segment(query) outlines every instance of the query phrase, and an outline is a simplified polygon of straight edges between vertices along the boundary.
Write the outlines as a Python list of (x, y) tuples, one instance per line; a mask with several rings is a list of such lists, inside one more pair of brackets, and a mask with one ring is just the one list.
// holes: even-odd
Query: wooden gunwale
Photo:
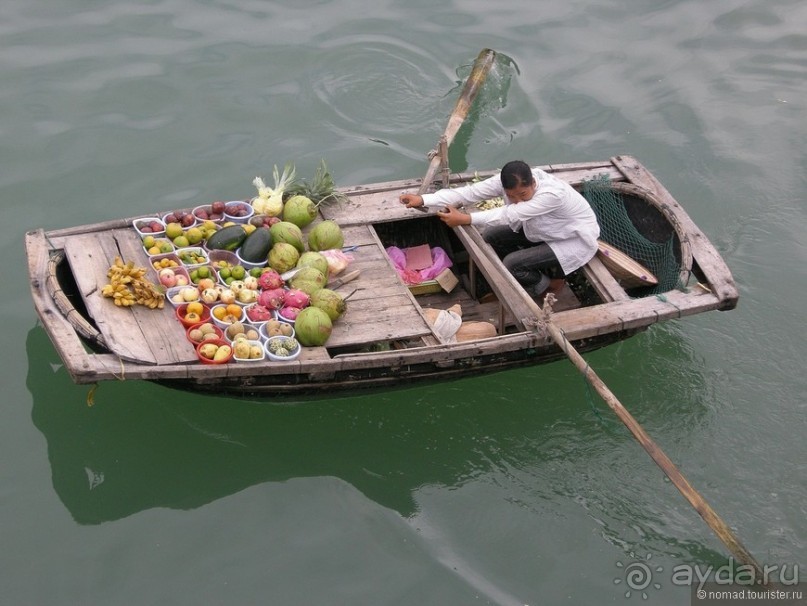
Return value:
[[(197, 363), (169, 364), (147, 364), (123, 361), (115, 354), (90, 352), (81, 339), (92, 338), (94, 327), (84, 319), (84, 331), (70, 321), (69, 301), (54, 296), (58, 285), (42, 278), (52, 272), (54, 261), (71, 238), (109, 230), (129, 228), (135, 217), (61, 229), (31, 231), (25, 236), (33, 301), (46, 330), (75, 383), (131, 378), (215, 388), (217, 383), (226, 383), (234, 390), (240, 381), (246, 390), (301, 390), (308, 379), (310, 388), (345, 386), (340, 380), (351, 373), (363, 374), (362, 385), (388, 384), (405, 377), (423, 378), (450, 377), (528, 363), (532, 360), (556, 359), (563, 356), (539, 323), (540, 310), (484, 242), (476, 228), (467, 225), (455, 231), (472, 260), (484, 274), (520, 332), (464, 343), (441, 343), (381, 352), (331, 353), (324, 348), (306, 348), (300, 358), (291, 362), (202, 366)], [(618, 156), (607, 162), (547, 165), (542, 167), (579, 187), (585, 179), (607, 174), (613, 181), (631, 184), (650, 191), (679, 233), (680, 240), (690, 244), (691, 260), (706, 278), (708, 289), (673, 290), (660, 297), (632, 299), (595, 263), (585, 272), (605, 292), (605, 304), (553, 313), (553, 320), (583, 352), (643, 330), (654, 323), (716, 309), (729, 309), (736, 305), (737, 291), (728, 269), (717, 252), (674, 199), (643, 166), (630, 156)], [(406, 180), (340, 189), (353, 199), (362, 197), (365, 208), (372, 211), (350, 217), (351, 209), (328, 209), (325, 218), (333, 218), (347, 229), (352, 225), (411, 219), (414, 215), (397, 202), (397, 194), (420, 183), (416, 180)], [(451, 176), (451, 182), (457, 184), (492, 175), (499, 171)], [(423, 310), (410, 292), (409, 303), (424, 321)], [(381, 245), (375, 230), (369, 229), (374, 246)], [(487, 360), (483, 369), (473, 368), (474, 361)], [(394, 194), (395, 207), (383, 194)]]

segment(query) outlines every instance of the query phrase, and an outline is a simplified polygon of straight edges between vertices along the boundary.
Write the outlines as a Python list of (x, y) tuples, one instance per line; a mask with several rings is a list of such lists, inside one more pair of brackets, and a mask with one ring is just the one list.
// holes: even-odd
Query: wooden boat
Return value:
[[(397, 201), (400, 193), (419, 188), (421, 179), (414, 179), (342, 188), (349, 201), (321, 208), (319, 220), (330, 219), (340, 224), (353, 258), (348, 271), (359, 270), (359, 276), (339, 291), (351, 294), (346, 313), (334, 323), (333, 333), (323, 347), (307, 347), (292, 361), (231, 362), (219, 365), (201, 364), (171, 306), (156, 310), (116, 307), (99, 292), (116, 255), (148, 268), (148, 258), (130, 218), (52, 231), (34, 230), (25, 235), (33, 300), (40, 319), (74, 382), (81, 384), (110, 380), (148, 380), (176, 388), (254, 397), (401, 386), (422, 380), (445, 380), (553, 361), (565, 355), (547, 334), (542, 309), (513, 278), (473, 226), (448, 229), (436, 216), (406, 208)], [(619, 280), (597, 256), (569, 277), (550, 318), (580, 352), (591, 351), (637, 334), (656, 323), (707, 311), (734, 309), (738, 298), (735, 282), (720, 255), (671, 194), (634, 157), (618, 156), (607, 161), (551, 165), (540, 167), (580, 189), (597, 179), (615, 192), (635, 229), (649, 241), (670, 243), (677, 274), (674, 286), (660, 290)], [(407, 286), (398, 274), (386, 250), (390, 246), (407, 247), (425, 243), (445, 249), (452, 261), (451, 275), (462, 280), (448, 292), (436, 282)], [(463, 322), (484, 322), (491, 335), (459, 341), (434, 329), (434, 311), (459, 306)], [(492, 172), (449, 175), (451, 186), (496, 174)]]

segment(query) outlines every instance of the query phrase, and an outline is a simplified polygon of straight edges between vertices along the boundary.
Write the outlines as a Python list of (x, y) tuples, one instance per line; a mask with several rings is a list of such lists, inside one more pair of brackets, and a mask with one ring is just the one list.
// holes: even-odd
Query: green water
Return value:
[[(450, 156), (453, 170), (485, 170), (519, 157), (535, 164), (602, 160), (617, 154), (635, 154), (680, 201), (725, 257), (741, 290), (738, 309), (665, 324), (627, 342), (588, 355), (586, 359), (761, 562), (807, 566), (806, 336), (803, 308), (807, 254), (802, 232), (807, 224), (807, 65), (807, 4), (790, 0), (687, 2), (423, 2), (332, 0), (237, 2), (175, 0), (119, 3), (7, 1), (0, 27), (0, 193), (2, 224), (5, 413), (0, 428), (0, 591), (4, 605), (293, 604), (689, 604), (689, 589), (670, 582), (675, 566), (721, 566), (729, 554), (569, 363), (562, 363), (433, 386), (283, 405), (195, 396), (144, 383), (104, 383), (87, 406), (88, 387), (72, 385), (32, 308), (22, 246), (25, 230), (56, 228), (252, 195), (251, 180), (290, 160), (309, 175), (324, 157), (340, 186), (421, 176), (472, 60), (487, 46), (511, 58), (515, 66), (497, 71), (499, 96), (466, 124)], [(626, 568), (634, 562), (651, 562), (654, 582), (626, 597)]]

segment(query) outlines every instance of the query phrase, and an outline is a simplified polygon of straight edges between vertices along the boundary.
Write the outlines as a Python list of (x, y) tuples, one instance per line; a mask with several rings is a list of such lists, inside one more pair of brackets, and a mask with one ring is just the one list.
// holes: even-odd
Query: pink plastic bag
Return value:
[(439, 247), (431, 247), (432, 264), (431, 266), (418, 271), (406, 269), (406, 257), (404, 251), (397, 247), (391, 246), (386, 248), (386, 251), (393, 263), (398, 273), (406, 284), (418, 284), (424, 281), (433, 279), (446, 268), (450, 268), (453, 264), (445, 251)]

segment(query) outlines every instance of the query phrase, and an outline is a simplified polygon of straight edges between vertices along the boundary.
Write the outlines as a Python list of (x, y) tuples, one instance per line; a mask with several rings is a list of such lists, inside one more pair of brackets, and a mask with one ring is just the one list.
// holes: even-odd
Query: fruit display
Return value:
[(326, 312), (332, 322), (333, 322), (343, 315), (347, 307), (342, 295), (335, 291), (326, 288), (322, 288), (314, 293), (311, 297), (310, 304)]
[(300, 353), (301, 349), (300, 343), (294, 337), (280, 336), (269, 337), (266, 343), (266, 351), (270, 358), (277, 360), (286, 360), (295, 358)]
[(195, 345), (207, 340), (220, 340), (224, 335), (222, 330), (210, 322), (200, 322), (189, 327), (186, 334), (189, 340)]
[(203, 249), (198, 247), (189, 247), (187, 248), (181, 248), (176, 250), (177, 255), (183, 265), (188, 266), (206, 264), (208, 260), (207, 256)]
[(165, 297), (154, 284), (144, 277), (148, 268), (135, 266), (132, 261), (124, 263), (121, 257), (116, 257), (107, 274), (110, 282), (103, 286), (101, 292), (104, 297), (112, 298), (115, 305), (125, 307), (136, 305), (142, 305), (151, 309), (163, 308)]
[(241, 246), (247, 236), (247, 233), (242, 225), (236, 224), (222, 227), (206, 240), (206, 247), (210, 250), (223, 250), (234, 251)]
[(224, 215), (225, 219), (230, 219), (238, 221), (247, 219), (255, 213), (254, 208), (246, 201), (232, 201), (225, 203)]
[(230, 344), (223, 340), (209, 341), (204, 341), (198, 345), (196, 349), (199, 359), (204, 363), (222, 364), (227, 362), (233, 357), (233, 351)]
[(156, 237), (150, 234), (148, 234), (143, 237), (142, 242), (144, 249), (149, 256), (154, 256), (171, 253), (175, 250), (175, 246), (173, 245), (172, 241), (166, 238)]
[(270, 251), (268, 257), (268, 266), (281, 274), (295, 267), (299, 259), (300, 253), (294, 245), (284, 242), (276, 242)]
[(245, 267), (239, 264), (222, 267), (217, 271), (219, 282), (229, 287), (234, 282), (241, 282), (246, 278), (248, 273)]
[(196, 216), (188, 209), (180, 209), (178, 210), (174, 210), (162, 215), (161, 219), (166, 226), (172, 223), (180, 225), (183, 228), (187, 228), (196, 224), (197, 220)]
[(286, 221), (281, 221), (272, 225), (269, 229), (271, 237), (273, 243), (280, 243), (282, 242), (293, 245), (299, 254), (305, 253), (305, 246), (303, 234), (300, 228), (293, 223)]
[(227, 304), (221, 303), (212, 308), (211, 313), (213, 318), (220, 323), (226, 326), (242, 320), (244, 316), (244, 312), (242, 307), (234, 303)]
[(314, 251), (319, 251), (342, 248), (344, 244), (344, 238), (341, 229), (336, 222), (329, 220), (325, 220), (314, 226), (308, 233), (308, 249)]
[(302, 268), (291, 278), (290, 283), (291, 287), (302, 291), (311, 296), (318, 290), (324, 287), (327, 282), (327, 274), (323, 274), (320, 270), (312, 266)]
[(290, 222), (301, 228), (305, 227), (311, 223), (317, 216), (318, 212), (316, 206), (310, 198), (302, 194), (298, 194), (290, 197), (284, 204), (283, 215), (283, 221)]
[(175, 313), (180, 322), (187, 328), (200, 323), (210, 320), (210, 310), (199, 301), (191, 301), (193, 302), (178, 306)]
[(240, 321), (235, 321), (224, 330), (225, 337), (231, 341), (234, 341), (239, 338), (245, 338), (251, 340), (256, 340), (260, 338), (259, 332), (256, 328), (246, 325)]
[(255, 213), (276, 217), (282, 214), (283, 208), (283, 198), (286, 188), (294, 183), (296, 172), (293, 163), (287, 163), (281, 175), (276, 165), (273, 170), (274, 187), (270, 189), (260, 177), (256, 177), (252, 182), (258, 191), (258, 195), (250, 201)]
[(258, 361), (265, 359), (265, 352), (260, 340), (256, 339), (238, 338), (233, 344), (234, 359), (241, 362), (248, 361)]
[(309, 306), (299, 312), (294, 323), (295, 334), (300, 343), (305, 346), (323, 346), (330, 336), (333, 328), (333, 324), (327, 313), (318, 307)]
[(179, 286), (185, 286), (189, 284), (190, 278), (187, 272), (184, 268), (176, 267), (163, 267), (158, 272), (158, 278), (161, 285), (167, 288)]
[(224, 218), (224, 209), (225, 203), (222, 201), (216, 201), (211, 204), (198, 206), (193, 209), (192, 212), (198, 222), (205, 222), (220, 223)]
[(181, 266), (178, 256), (172, 254), (166, 254), (158, 256), (152, 257), (150, 259), (151, 264), (155, 271), (159, 272), (161, 269), (168, 268), (176, 268)]
[(157, 217), (148, 217), (134, 220), (133, 224), (135, 228), (141, 235), (150, 234), (162, 234), (165, 230), (165, 224)]
[[(211, 284), (215, 284), (214, 277), (215, 279), (215, 271), (210, 265), (204, 264), (191, 268), (188, 273), (191, 281), (198, 286), (208, 286), (208, 283), (201, 285), (201, 280), (209, 280)], [(193, 259), (193, 257), (189, 255), (188, 259)]]
[(237, 361), (288, 360), (297, 356), (303, 346), (323, 346), (331, 335), (333, 325), (346, 311), (345, 297), (326, 287), (332, 270), (328, 254), (341, 251), (345, 239), (339, 226), (332, 220), (318, 220), (320, 203), (345, 200), (344, 194), (337, 193), (323, 161), (312, 183), (295, 181), (295, 166), (288, 162), (281, 173), (274, 167), (274, 187), (269, 188), (259, 176), (252, 181), (259, 194), (250, 200), (215, 201), (188, 209), (177, 209), (154, 216), (132, 220), (149, 260), (148, 268), (155, 272), (157, 285), (142, 280), (143, 269), (118, 261), (110, 270), (110, 282), (101, 292), (123, 307), (138, 303), (161, 308), (166, 298), (175, 308), (175, 317), (185, 325), (187, 338), (196, 346), (199, 359), (206, 363), (223, 363), (234, 357)]
[(240, 258), (249, 263), (258, 263), (267, 261), (267, 256), (272, 246), (273, 241), (270, 229), (265, 227), (257, 227), (254, 231), (247, 236), (237, 252)]
[(275, 319), (266, 322), (261, 328), (261, 330), (268, 339), (274, 336), (294, 336), (294, 330), (292, 324)]
[(329, 274), (329, 266), (327, 257), (321, 253), (316, 251), (307, 251), (302, 253), (296, 266), (300, 268), (305, 267), (313, 267), (319, 270), (323, 275), (328, 276)]

